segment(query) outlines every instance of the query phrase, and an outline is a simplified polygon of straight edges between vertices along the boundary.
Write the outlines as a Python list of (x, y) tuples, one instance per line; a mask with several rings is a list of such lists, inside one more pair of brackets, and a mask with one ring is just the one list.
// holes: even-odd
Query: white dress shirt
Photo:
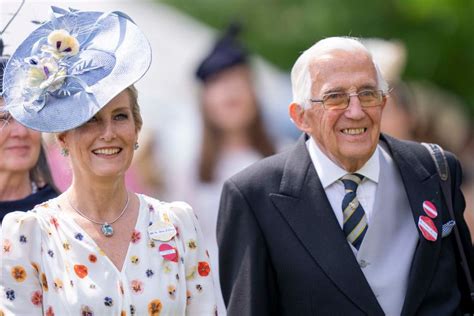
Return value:
[[(317, 145), (313, 138), (309, 138), (306, 143), (310, 156), (335, 215), (342, 229), (343, 223), (342, 201), (345, 195), (345, 191), (343, 183), (339, 179), (349, 173), (343, 169), (326, 156)], [(377, 186), (379, 179), (380, 168), (379, 163), (379, 144), (370, 158), (360, 169), (355, 172), (365, 177), (358, 187), (357, 192), (357, 197), (366, 214), (368, 225), (370, 225), (370, 220), (373, 213), (373, 209)]]
[[(364, 241), (358, 250), (348, 242), (360, 267), (376, 298), (386, 315), (400, 315), (404, 303), (408, 282), (410, 269), (418, 239), (418, 234), (416, 226), (413, 220), (410, 206), (401, 177), (396, 166), (387, 149), (382, 145), (378, 144), (373, 154), (363, 167), (355, 172), (366, 176), (357, 189), (358, 198), (365, 211), (369, 225)], [(344, 185), (339, 179), (348, 173), (332, 161), (324, 154), (311, 137), (306, 143), (310, 156), (335, 215), (342, 229), (343, 225), (342, 201), (345, 194)]]

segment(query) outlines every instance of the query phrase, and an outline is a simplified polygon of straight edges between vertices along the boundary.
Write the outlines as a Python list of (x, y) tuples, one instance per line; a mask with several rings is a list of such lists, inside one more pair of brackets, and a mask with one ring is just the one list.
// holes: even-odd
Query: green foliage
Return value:
[(406, 44), (408, 51), (408, 61), (404, 76), (405, 79), (429, 80), (461, 96), (474, 113), (474, 89), (471, 85), (474, 81), (474, 0), (370, 0), (358, 1), (336, 0), (166, 0), (160, 0), (183, 11), (218, 29), (224, 29), (231, 20), (237, 19), (243, 22), (244, 30), (242, 38), (251, 51), (256, 52), (283, 69), (289, 70), (300, 53), (321, 38), (338, 35), (347, 35), (361, 37), (378, 37), (388, 39), (400, 39)]

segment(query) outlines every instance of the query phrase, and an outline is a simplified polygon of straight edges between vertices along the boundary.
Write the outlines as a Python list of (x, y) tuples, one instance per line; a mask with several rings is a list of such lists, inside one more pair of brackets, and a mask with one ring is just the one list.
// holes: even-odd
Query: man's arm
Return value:
[(278, 315), (277, 286), (275, 282), (274, 273), (267, 250), (266, 243), (256, 218), (248, 202), (241, 192), (230, 179), (224, 185), (221, 197), (217, 228), (217, 236), (219, 248), (219, 260), (221, 288), (229, 316), (236, 315)]

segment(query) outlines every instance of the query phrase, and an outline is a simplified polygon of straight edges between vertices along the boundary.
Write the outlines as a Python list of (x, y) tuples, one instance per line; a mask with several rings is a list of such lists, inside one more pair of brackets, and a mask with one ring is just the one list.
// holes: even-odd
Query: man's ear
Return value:
[(304, 132), (309, 133), (310, 131), (310, 127), (307, 123), (306, 114), (307, 116), (307, 114), (305, 110), (300, 104), (294, 102), (289, 105), (289, 114), (291, 119), (297, 127), (299, 129)]
[(383, 97), (383, 98), (381, 106), (382, 110), (384, 109), (387, 103), (387, 99), (388, 97), (389, 99), (390, 95), (386, 95), (384, 96)]

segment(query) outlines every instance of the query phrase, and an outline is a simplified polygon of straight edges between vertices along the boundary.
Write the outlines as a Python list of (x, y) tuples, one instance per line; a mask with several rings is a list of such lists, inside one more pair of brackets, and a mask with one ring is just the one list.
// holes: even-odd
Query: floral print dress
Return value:
[(121, 315), (214, 315), (216, 307), (208, 253), (202, 245), (203, 237), (196, 218), (190, 206), (183, 202), (165, 203), (140, 194), (140, 208), (136, 226), (133, 232), (123, 268), (120, 272), (105, 254), (78, 224), (61, 212), (56, 198), (36, 207), (33, 211), (10, 213), (3, 221), (3, 240), (0, 276), (0, 315), (81, 315), (86, 316)]

